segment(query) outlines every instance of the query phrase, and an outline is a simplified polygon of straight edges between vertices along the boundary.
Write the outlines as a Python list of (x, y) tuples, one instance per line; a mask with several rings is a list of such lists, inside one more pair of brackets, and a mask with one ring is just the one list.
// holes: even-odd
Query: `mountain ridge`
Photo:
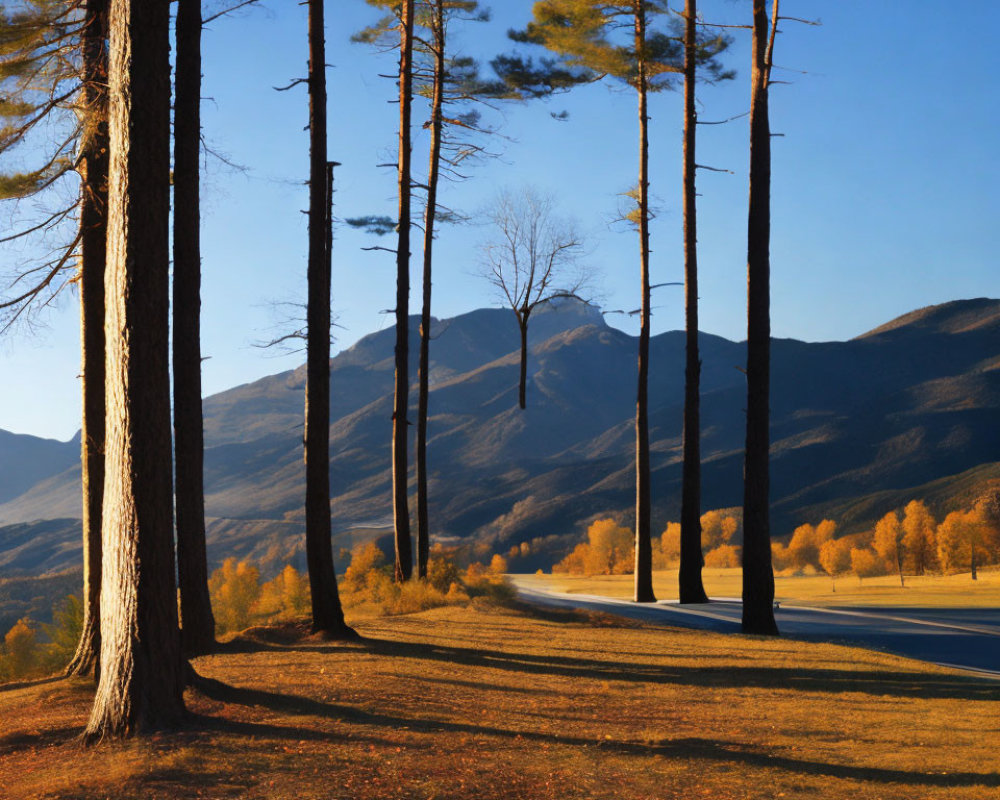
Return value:
[[(634, 448), (635, 338), (606, 324), (597, 308), (565, 303), (531, 318), (528, 409), (516, 409), (518, 332), (512, 313), (501, 309), (481, 309), (434, 323), (429, 443), (432, 534), (442, 540), (473, 538), (498, 548), (541, 537), (570, 541), (594, 515), (612, 513), (626, 518), (634, 501)], [(977, 298), (918, 309), (848, 341), (811, 343), (775, 338), (772, 348), (772, 504), (776, 536), (817, 510), (882, 492), (897, 493), (998, 461), (1000, 435), (995, 420), (1000, 404), (1000, 300)], [(216, 560), (225, 546), (256, 557), (289, 552), (285, 539), (302, 526), (301, 418), (304, 369), (298, 368), (238, 386), (205, 399), (207, 513), (211, 518), (210, 552)], [(391, 329), (369, 334), (331, 360), (331, 480), (336, 541), (340, 544), (390, 524), (388, 457), (393, 338)], [(745, 344), (702, 333), (702, 404), (705, 508), (739, 506), (741, 495)], [(673, 330), (653, 337), (651, 344), (650, 420), (655, 529), (678, 516), (685, 334)], [(0, 497), (0, 525), (78, 515), (78, 468), (69, 463), (70, 442), (51, 450), (51, 473), (23, 480)]]

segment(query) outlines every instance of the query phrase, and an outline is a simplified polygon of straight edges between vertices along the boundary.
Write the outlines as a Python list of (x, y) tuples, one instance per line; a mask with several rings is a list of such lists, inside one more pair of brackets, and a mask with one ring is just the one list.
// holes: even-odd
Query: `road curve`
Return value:
[[(782, 604), (774, 613), (781, 634), (800, 639), (852, 643), (945, 666), (968, 670), (1000, 679), (1000, 610), (979, 608), (919, 608), (903, 607), (813, 608)], [(521, 599), (527, 602), (552, 607), (588, 609), (655, 623), (737, 634), (740, 630), (741, 602), (734, 598), (720, 598), (706, 604), (681, 605), (673, 600), (641, 605), (627, 600), (544, 590), (523, 584), (514, 577), (512, 581)]]

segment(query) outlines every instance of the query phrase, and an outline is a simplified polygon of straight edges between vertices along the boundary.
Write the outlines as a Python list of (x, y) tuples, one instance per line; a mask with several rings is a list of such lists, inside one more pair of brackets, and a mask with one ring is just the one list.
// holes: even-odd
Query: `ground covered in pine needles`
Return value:
[(84, 748), (78, 739), (89, 710), (92, 688), (85, 680), (58, 680), (0, 689), (0, 798), (19, 798), (296, 798), (629, 798), (710, 798), (714, 800), (779, 798), (983, 800), (1000, 796), (1000, 683), (860, 649), (655, 627), (609, 617), (512, 609), (447, 607), (405, 616), (354, 621), (366, 640), (348, 644), (315, 641), (294, 625), (249, 630), (228, 644), (226, 651), (193, 662), (204, 681), (185, 695), (191, 717), (188, 727), (139, 740)]

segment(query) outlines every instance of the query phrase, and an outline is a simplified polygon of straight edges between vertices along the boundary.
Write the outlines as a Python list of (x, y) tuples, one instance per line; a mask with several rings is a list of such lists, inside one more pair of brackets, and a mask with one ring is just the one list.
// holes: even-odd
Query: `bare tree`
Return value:
[(584, 241), (572, 222), (555, 216), (552, 198), (528, 187), (516, 191), (507, 189), (497, 194), (484, 216), (495, 227), (494, 235), (482, 247), (483, 274), (515, 314), (520, 334), (519, 408), (526, 409), (527, 343), (529, 321), (534, 311), (541, 306), (561, 298), (574, 298), (586, 303), (590, 284), (590, 273), (579, 266), (579, 260), (584, 251)]

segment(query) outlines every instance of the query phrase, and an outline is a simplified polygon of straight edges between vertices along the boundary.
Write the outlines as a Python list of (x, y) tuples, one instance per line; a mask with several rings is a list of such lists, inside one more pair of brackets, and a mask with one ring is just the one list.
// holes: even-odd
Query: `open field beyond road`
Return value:
[(193, 720), (186, 730), (85, 750), (76, 739), (87, 718), (92, 690), (86, 682), (65, 680), (0, 691), (0, 796), (7, 798), (443, 798), (712, 798), (716, 800), (780, 798), (986, 800), (1000, 793), (1000, 757), (995, 746), (1000, 724), (1000, 685), (888, 655), (831, 645), (646, 626), (610, 617), (449, 608), (401, 617), (356, 622), (367, 641), (350, 644), (314, 642), (294, 628), (251, 630), (222, 653), (193, 662), (207, 683), (186, 696)]
[[(910, 606), (952, 608), (959, 607), (988, 607), (1000, 609), (1000, 569), (992, 567), (979, 572), (978, 580), (972, 582), (969, 573), (944, 576), (935, 575), (905, 576), (905, 586), (900, 588), (899, 577), (894, 575), (866, 578), (860, 581), (854, 576), (841, 576), (833, 583), (827, 575), (795, 576), (775, 576), (775, 592), (777, 601), (818, 607), (895, 606)], [(559, 574), (517, 576), (519, 581), (560, 592), (600, 595), (608, 597), (630, 598), (633, 591), (633, 575), (583, 576)], [(702, 572), (705, 588), (710, 597), (741, 597), (741, 569), (706, 569)], [(658, 598), (663, 600), (678, 599), (677, 570), (653, 572), (654, 590)]]

